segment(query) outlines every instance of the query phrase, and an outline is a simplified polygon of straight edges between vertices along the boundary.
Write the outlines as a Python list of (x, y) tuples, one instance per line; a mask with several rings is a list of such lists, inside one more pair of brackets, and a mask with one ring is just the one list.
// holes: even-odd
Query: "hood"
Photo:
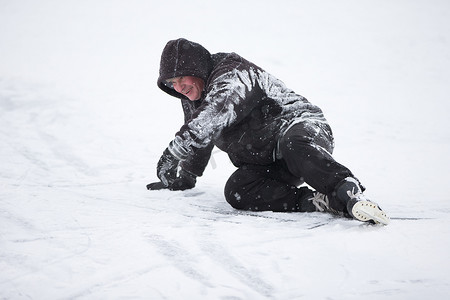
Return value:
[(171, 86), (166, 83), (167, 79), (183, 76), (193, 76), (201, 78), (206, 83), (212, 68), (212, 63), (211, 54), (204, 47), (197, 43), (181, 38), (176, 40), (172, 40), (167, 43), (162, 53), (160, 64), (159, 76), (157, 84), (160, 89), (172, 96), (183, 99), (188, 99), (187, 97), (175, 91)]

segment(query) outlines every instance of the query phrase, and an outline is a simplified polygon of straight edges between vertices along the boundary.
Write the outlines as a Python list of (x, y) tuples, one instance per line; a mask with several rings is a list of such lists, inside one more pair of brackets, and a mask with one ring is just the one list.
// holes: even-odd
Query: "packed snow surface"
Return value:
[[(446, 299), (450, 294), (450, 186), (448, 182), (450, 143), (450, 2), (445, 0), (397, 1), (358, 0), (244, 1), (167, 1), (52, 1), (0, 0), (0, 299)], [(212, 52), (237, 52), (285, 82), (287, 86), (322, 108), (334, 131), (336, 142), (335, 158), (352, 169), (367, 187), (367, 196), (381, 205), (393, 219), (389, 226), (373, 226), (320, 213), (255, 213), (235, 211), (224, 200), (223, 186), (234, 169), (225, 153), (215, 150), (209, 165), (194, 189), (180, 192), (145, 190), (145, 184), (156, 180), (156, 162), (182, 123), (181, 104), (158, 89), (156, 85), (161, 51), (167, 41), (181, 36), (200, 43)]]

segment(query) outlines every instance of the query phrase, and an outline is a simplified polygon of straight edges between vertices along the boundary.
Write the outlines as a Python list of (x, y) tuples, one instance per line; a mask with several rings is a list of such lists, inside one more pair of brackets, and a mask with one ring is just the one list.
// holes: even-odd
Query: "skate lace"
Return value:
[(315, 193), (312, 198), (309, 199), (313, 204), (316, 208), (317, 211), (321, 212), (328, 211), (330, 210), (329, 205), (329, 201), (327, 196), (323, 194), (319, 193)]
[(355, 188), (352, 188), (352, 190), (347, 191), (347, 194), (350, 198), (351, 199), (361, 200), (362, 196), (362, 192), (358, 189), (357, 188), (355, 193)]

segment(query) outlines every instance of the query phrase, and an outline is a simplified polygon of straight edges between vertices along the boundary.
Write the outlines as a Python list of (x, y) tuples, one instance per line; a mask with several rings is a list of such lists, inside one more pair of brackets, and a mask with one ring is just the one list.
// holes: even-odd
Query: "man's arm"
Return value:
[(252, 70), (238, 70), (234, 69), (223, 74), (215, 79), (210, 86), (202, 105), (195, 112), (191, 120), (184, 125), (176, 135), (175, 139), (169, 145), (169, 151), (178, 159), (182, 161), (186, 159), (195, 152), (196, 149), (202, 149), (207, 148), (211, 144), (213, 136), (219, 133), (225, 128), (241, 120), (250, 113), (256, 104), (252, 100), (252, 94), (256, 89), (257, 74)]
[[(253, 92), (256, 80), (256, 74), (253, 70), (247, 71), (248, 70), (239, 71), (234, 69), (217, 77), (210, 86), (206, 96), (201, 106), (196, 110), (189, 121), (183, 126), (165, 151), (158, 164), (158, 176), (165, 187), (170, 189), (175, 178), (173, 176), (174, 165), (178, 166), (179, 162), (188, 172), (190, 167), (194, 167), (196, 162), (201, 162), (200, 167), (196, 170), (191, 169), (192, 172), (201, 171), (200, 173), (190, 173), (193, 175), (201, 175), (210, 157), (213, 145), (212, 140), (213, 136), (232, 124), (241, 120), (252, 110), (255, 104), (250, 101)], [(198, 155), (202, 154), (207, 155), (200, 159)]]

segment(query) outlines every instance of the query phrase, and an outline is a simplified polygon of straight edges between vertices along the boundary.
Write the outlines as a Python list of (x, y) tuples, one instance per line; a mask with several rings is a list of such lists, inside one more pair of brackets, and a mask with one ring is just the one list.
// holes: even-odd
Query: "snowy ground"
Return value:
[[(348, 0), (300, 1), (198, 1), (50, 1), (0, 0), (0, 299), (396, 299), (445, 299), (450, 295), (450, 190), (448, 182), (450, 143), (450, 85), (450, 2), (445, 0), (403, 1)], [(262, 66), (323, 109), (334, 130), (337, 142), (335, 157), (352, 169), (368, 188), (367, 195), (381, 204), (394, 220), (388, 227), (378, 227), (319, 214), (243, 213), (230, 208), (222, 195), (223, 185), (234, 169), (224, 154), (217, 151), (196, 188), (185, 192), (147, 191), (144, 185), (156, 180), (155, 164), (182, 121), (179, 103), (156, 88), (160, 52), (168, 40), (184, 36), (202, 44), (212, 52), (235, 51)]]

